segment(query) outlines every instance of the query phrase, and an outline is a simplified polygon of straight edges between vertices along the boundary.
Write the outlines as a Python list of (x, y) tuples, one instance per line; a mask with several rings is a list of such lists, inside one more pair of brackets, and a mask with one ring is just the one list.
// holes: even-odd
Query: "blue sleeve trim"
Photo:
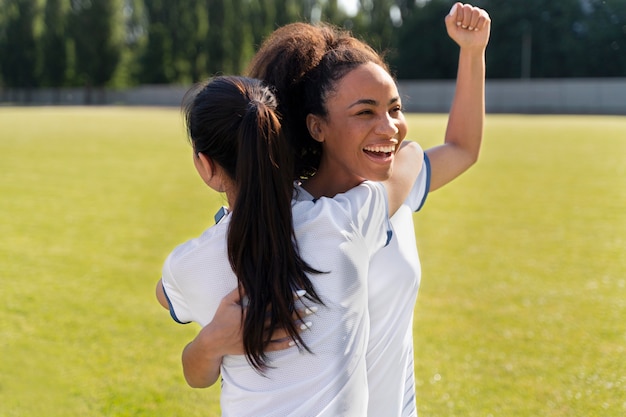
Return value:
[(384, 247), (388, 246), (392, 239), (393, 235), (393, 231), (391, 229), (387, 231), (387, 240), (384, 246)]
[(164, 286), (163, 287), (163, 292), (166, 298), (169, 308), (170, 315), (175, 322), (182, 324), (188, 324), (191, 322), (184, 322), (178, 319), (176, 315), (171, 302), (168, 296)]
[(424, 161), (426, 172), (427, 177), (426, 180), (426, 185), (423, 198), (415, 212), (420, 211), (423, 206), (424, 205), (426, 200), (429, 193), (431, 178), (431, 167), (429, 159), (426, 153), (424, 153)]

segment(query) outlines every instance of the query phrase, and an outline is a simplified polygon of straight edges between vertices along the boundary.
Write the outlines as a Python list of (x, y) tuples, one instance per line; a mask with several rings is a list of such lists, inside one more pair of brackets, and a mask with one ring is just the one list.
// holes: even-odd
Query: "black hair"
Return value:
[(249, 299), (243, 325), (243, 345), (247, 359), (254, 368), (261, 371), (268, 365), (265, 350), (273, 332), (281, 327), (301, 347), (308, 349), (299, 334), (293, 314), (299, 315), (295, 307), (294, 291), (305, 290), (309, 301), (323, 303), (306, 273), (320, 273), (301, 258), (297, 245), (292, 218), (291, 201), (294, 192), (292, 150), (282, 133), (275, 96), (270, 88), (257, 79), (234, 76), (219, 76), (200, 86), (184, 108), (187, 130), (194, 152), (203, 154), (213, 162), (219, 164), (233, 181), (237, 190), (237, 196), (233, 207), (227, 236), (229, 261), (238, 281), (240, 290)]
[(374, 62), (389, 72), (389, 69), (382, 56), (364, 42), (354, 37), (350, 32), (328, 24), (313, 25), (306, 23), (298, 22), (286, 25), (275, 30), (263, 43), (249, 65), (247, 72), (249, 76), (261, 79), (274, 88), (279, 101), (279, 111), (283, 116), (285, 133), (294, 149), (295, 157), (295, 176), (299, 179), (309, 178), (318, 170), (322, 152), (321, 144), (313, 139), (306, 125), (306, 118), (308, 114), (327, 116), (326, 101), (328, 94), (333, 92), (337, 82), (352, 70), (365, 63)]

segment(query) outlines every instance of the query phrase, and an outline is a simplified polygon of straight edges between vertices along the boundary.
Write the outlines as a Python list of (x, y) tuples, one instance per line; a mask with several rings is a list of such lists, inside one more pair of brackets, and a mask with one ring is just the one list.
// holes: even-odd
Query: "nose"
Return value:
[(396, 136), (398, 134), (399, 130), (396, 119), (393, 118), (389, 113), (385, 113), (384, 117), (381, 117), (379, 122), (376, 127), (375, 132), (377, 134), (391, 138)]

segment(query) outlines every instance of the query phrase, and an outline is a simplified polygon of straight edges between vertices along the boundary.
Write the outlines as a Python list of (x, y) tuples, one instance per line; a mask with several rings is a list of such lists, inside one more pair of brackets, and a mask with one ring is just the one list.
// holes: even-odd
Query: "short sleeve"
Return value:
[(431, 171), (430, 162), (426, 153), (424, 153), (424, 159), (420, 173), (419, 173), (406, 201), (406, 204), (415, 212), (420, 210), (424, 205), (429, 192), (431, 177)]
[(361, 233), (372, 253), (387, 245), (391, 239), (392, 235), (392, 228), (389, 219), (387, 191), (381, 183), (366, 181), (346, 192), (335, 196), (335, 200), (345, 200), (345, 204), (350, 212), (350, 215), (356, 227)]
[(171, 317), (177, 322), (182, 324), (186, 324), (192, 321), (191, 316), (190, 309), (170, 268), (175, 252), (173, 252), (167, 257), (162, 270), (162, 283), (165, 295), (168, 302)]

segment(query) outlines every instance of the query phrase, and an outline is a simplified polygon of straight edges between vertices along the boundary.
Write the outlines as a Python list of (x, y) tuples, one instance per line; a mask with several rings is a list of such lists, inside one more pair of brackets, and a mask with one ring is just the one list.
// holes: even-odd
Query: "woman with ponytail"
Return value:
[[(367, 356), (369, 395), (368, 417), (416, 417), (417, 413), (414, 371), (413, 318), (421, 276), (420, 260), (417, 249), (413, 214), (421, 209), (429, 193), (446, 185), (470, 168), (478, 159), (482, 141), (485, 112), (485, 56), (490, 33), (491, 21), (487, 11), (471, 5), (457, 2), (443, 19), (448, 36), (459, 46), (457, 80), (443, 143), (427, 150), (416, 163), (424, 167), (414, 184), (408, 199), (391, 219), (394, 232), (390, 243), (370, 260), (368, 281), (370, 328)], [(264, 42), (250, 64), (247, 75), (263, 80), (274, 88), (278, 99), (286, 136), (296, 151), (296, 177), (302, 180), (303, 191), (298, 198), (331, 197), (350, 188), (355, 180), (378, 180), (376, 173), (366, 169), (366, 163), (350, 164), (355, 154), (366, 161), (372, 154), (359, 154), (335, 145), (345, 141), (348, 129), (355, 119), (374, 117), (381, 111), (371, 104), (369, 88), (375, 88), (375, 76), (364, 77), (350, 89), (346, 87), (346, 80), (369, 68), (390, 72), (383, 58), (370, 47), (347, 32), (330, 26), (293, 23), (277, 29)], [(329, 133), (323, 138), (316, 137), (310, 128), (310, 120), (320, 120)], [(351, 102), (364, 104), (351, 107), (337, 105), (336, 96), (352, 94)], [(397, 103), (390, 103), (392, 109)]]
[[(393, 163), (406, 167), (399, 179), (393, 175), (384, 183), (362, 182), (332, 198), (322, 197), (316, 200), (292, 198), (302, 191), (294, 181), (293, 151), (283, 136), (275, 97), (269, 88), (256, 79), (222, 75), (196, 89), (185, 109), (185, 118), (195, 166), (201, 178), (213, 190), (225, 193), (229, 208), (200, 236), (177, 247), (166, 259), (156, 295), (178, 323), (196, 322), (204, 328), (184, 350), (201, 352), (202, 375), (185, 375), (191, 386), (209, 386), (222, 376), (221, 404), (222, 416), (364, 416), (368, 397), (365, 356), (369, 325), (367, 302), (367, 281), (369, 258), (386, 245), (390, 231), (388, 219), (404, 201), (421, 167), (413, 162), (422, 154), (417, 144), (406, 146), (379, 163), (390, 172)], [(379, 141), (394, 149), (404, 137), (394, 120), (378, 121)], [(236, 346), (219, 342), (233, 339), (227, 332), (240, 332), (243, 343)], [(220, 314), (225, 309), (235, 311), (238, 323), (222, 323), (220, 317), (232, 318), (234, 314)], [(313, 328), (306, 316), (315, 317)]]

